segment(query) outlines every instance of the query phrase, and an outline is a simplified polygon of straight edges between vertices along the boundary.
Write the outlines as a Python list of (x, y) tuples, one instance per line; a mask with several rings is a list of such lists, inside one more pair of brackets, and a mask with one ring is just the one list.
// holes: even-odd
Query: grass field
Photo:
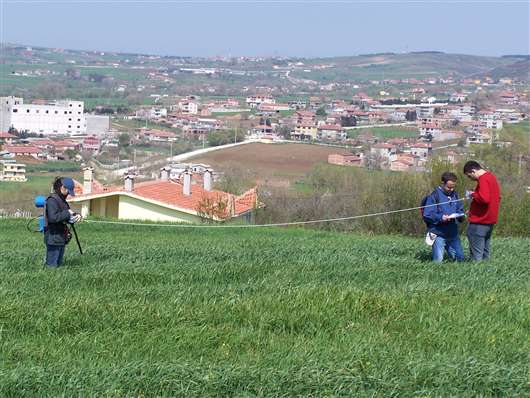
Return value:
[(216, 169), (227, 172), (235, 169), (247, 172), (250, 178), (254, 179), (255, 183), (287, 186), (304, 176), (318, 163), (327, 162), (328, 154), (347, 151), (344, 149), (324, 146), (304, 144), (266, 144), (254, 143), (216, 151), (193, 158), (193, 161), (210, 164)]
[(354, 138), (359, 135), (369, 133), (377, 137), (380, 137), (386, 139), (401, 137), (407, 138), (410, 137), (416, 137), (420, 134), (417, 129), (394, 127), (368, 127), (363, 129), (347, 130), (348, 138)]
[(51, 186), (55, 177), (59, 175), (64, 176), (69, 176), (82, 182), (82, 177), (80, 172), (61, 172), (51, 173), (43, 173), (27, 174), (28, 181), (24, 182), (12, 182), (0, 181), (0, 208), (11, 211), (18, 209), (36, 211), (34, 204), (34, 197), (38, 195), (47, 195), (50, 191)]
[(77, 228), (86, 253), (80, 257), (73, 243), (67, 249), (66, 266), (57, 270), (42, 269), (43, 237), (25, 231), (25, 221), (0, 220), (0, 337), (0, 397), (110, 396), (114, 397), (195, 396), (199, 397), (330, 396), (357, 397), (528, 396), (529, 269), (527, 263), (529, 239), (494, 238), (494, 260), (486, 264), (446, 263), (436, 266), (428, 261), (428, 251), (420, 239), (387, 236), (373, 237), (299, 230), (209, 230), (111, 226), (82, 223)]

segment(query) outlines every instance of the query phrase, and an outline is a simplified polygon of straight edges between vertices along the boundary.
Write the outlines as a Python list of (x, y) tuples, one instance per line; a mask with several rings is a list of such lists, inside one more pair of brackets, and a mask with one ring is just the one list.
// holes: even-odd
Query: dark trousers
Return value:
[(471, 258), (473, 261), (477, 261), (488, 260), (491, 254), (491, 250), (490, 245), (491, 237), (494, 225), (479, 224), (469, 223), (467, 230), (467, 235), (469, 242)]
[(52, 268), (59, 267), (62, 263), (65, 249), (65, 245), (48, 245), (47, 243), (46, 248), (47, 248), (46, 255), (46, 266)]

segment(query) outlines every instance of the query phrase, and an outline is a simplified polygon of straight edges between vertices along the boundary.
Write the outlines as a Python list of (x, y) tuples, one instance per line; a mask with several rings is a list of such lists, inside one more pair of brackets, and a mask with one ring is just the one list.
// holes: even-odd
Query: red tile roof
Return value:
[(16, 138), (18, 137), (7, 132), (0, 132), (0, 139), (5, 138)]
[(215, 190), (209, 191), (204, 190), (202, 186), (197, 184), (191, 184), (191, 195), (184, 195), (182, 183), (175, 181), (166, 181), (159, 180), (155, 181), (151, 181), (136, 183), (132, 192), (126, 192), (123, 186), (105, 187), (93, 184), (91, 194), (82, 194), (82, 186), (76, 187), (76, 196), (70, 200), (75, 202), (110, 194), (123, 194), (133, 196), (138, 198), (156, 202), (169, 207), (187, 210), (196, 213), (200, 203), (207, 198), (213, 200), (221, 200), (229, 204), (233, 201), (235, 208), (235, 217), (255, 208), (258, 203), (257, 198), (257, 189), (253, 188), (240, 196), (236, 196), (229, 193)]
[(342, 127), (339, 125), (322, 125), (317, 128), (320, 130), (327, 130), (342, 131)]
[(5, 144), (4, 149), (10, 153), (14, 154), (23, 153), (32, 153), (37, 154), (42, 153), (41, 149), (38, 148), (34, 146), (14, 145), (6, 145)]
[(390, 144), (384, 143), (374, 144), (373, 148), (382, 149), (391, 149), (395, 148), (395, 146)]

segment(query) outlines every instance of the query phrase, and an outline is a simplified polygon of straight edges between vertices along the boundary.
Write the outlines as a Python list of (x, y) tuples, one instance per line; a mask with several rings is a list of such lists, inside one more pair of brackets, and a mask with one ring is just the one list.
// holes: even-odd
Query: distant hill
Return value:
[(509, 78), (526, 82), (530, 81), (530, 59), (527, 58), (505, 65), (494, 68), (488, 72), (482, 75), (493, 77), (492, 78), (496, 79), (503, 78)]
[(506, 66), (520, 59), (509, 57), (494, 57), (457, 54), (449, 54), (433, 51), (423, 51), (410, 53), (398, 54), (392, 53), (374, 54), (346, 57), (325, 58), (306, 60), (306, 66), (321, 64), (331, 64), (335, 66), (322, 70), (307, 72), (296, 72), (293, 76), (321, 81), (344, 80), (370, 80), (437, 77), (452, 75), (456, 77), (466, 77), (488, 72), (493, 69)]

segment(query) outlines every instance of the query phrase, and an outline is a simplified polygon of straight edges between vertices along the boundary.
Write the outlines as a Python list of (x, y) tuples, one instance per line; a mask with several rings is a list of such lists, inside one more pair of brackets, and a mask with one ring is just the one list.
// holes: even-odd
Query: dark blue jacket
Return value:
[(45, 212), (46, 224), (44, 233), (45, 243), (49, 245), (57, 245), (61, 246), (67, 244), (67, 234), (70, 233), (66, 224), (70, 218), (69, 205), (63, 197), (57, 193), (53, 193), (46, 199)]
[(451, 194), (447, 194), (440, 186), (427, 197), (425, 205), (431, 205), (439, 203), (439, 205), (424, 208), (423, 217), (427, 223), (428, 231), (444, 238), (453, 238), (458, 236), (458, 229), (456, 220), (442, 221), (442, 215), (450, 215), (454, 213), (464, 213), (464, 206), (462, 201), (456, 201), (459, 199), (457, 194), (454, 190)]

